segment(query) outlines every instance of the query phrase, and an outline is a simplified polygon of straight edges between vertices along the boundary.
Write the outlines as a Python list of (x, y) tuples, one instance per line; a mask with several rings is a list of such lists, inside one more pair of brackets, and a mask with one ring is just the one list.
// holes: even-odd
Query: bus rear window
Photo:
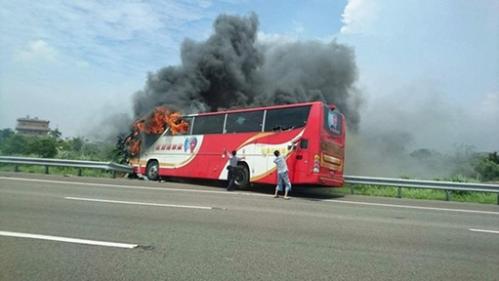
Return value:
[(298, 128), (305, 126), (309, 115), (310, 110), (310, 106), (302, 106), (298, 107), (292, 107), (288, 108), (276, 109), (267, 110), (265, 121), (265, 131), (287, 130), (291, 129)]
[(334, 135), (341, 135), (342, 129), (342, 115), (340, 112), (332, 110), (326, 107), (324, 107), (324, 118), (325, 116), (324, 124), (325, 130)]

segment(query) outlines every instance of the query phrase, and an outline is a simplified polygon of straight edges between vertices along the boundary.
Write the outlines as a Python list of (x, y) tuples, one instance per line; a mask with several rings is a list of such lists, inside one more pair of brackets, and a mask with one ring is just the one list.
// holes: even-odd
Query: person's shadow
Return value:
[[(343, 198), (346, 192), (345, 188), (331, 187), (327, 187), (315, 185), (293, 185), (291, 190), (288, 196), (314, 201), (318, 201), (326, 199), (332, 199)], [(192, 184), (217, 188), (224, 189), (227, 187), (227, 181), (223, 180), (209, 180), (203, 179), (181, 178), (169, 178), (161, 179), (166, 182), (174, 182)], [(242, 191), (273, 195), (275, 191), (275, 185), (265, 184), (256, 184), (252, 183), (249, 187), (243, 188), (235, 188), (232, 192)], [(281, 196), (284, 193), (280, 192)]]
[[(326, 187), (315, 185), (293, 185), (289, 195), (293, 197), (310, 200), (319, 200), (330, 199), (343, 198), (345, 192), (343, 188), (331, 187)], [(265, 194), (274, 194), (275, 190), (275, 185), (261, 184), (251, 184), (253, 185), (243, 190), (247, 191)]]

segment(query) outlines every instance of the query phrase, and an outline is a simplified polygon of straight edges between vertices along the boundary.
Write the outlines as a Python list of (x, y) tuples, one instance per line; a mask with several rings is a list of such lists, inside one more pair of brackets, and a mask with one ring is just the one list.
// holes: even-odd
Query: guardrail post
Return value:
[(82, 176), (82, 168), (78, 168), (78, 176)]
[(397, 192), (397, 198), (402, 198), (402, 189), (399, 185)]
[(451, 191), (449, 190), (445, 190), (446, 197), (446, 201), (450, 201), (451, 193)]
[(115, 170), (113, 170), (112, 173), (112, 177), (115, 178), (116, 178), (116, 174), (117, 174)]
[(45, 174), (49, 174), (49, 167), (47, 164), (45, 167)]
[(14, 166), (14, 171), (17, 172), (19, 172), (19, 166), (17, 165)]
[(499, 193), (497, 193), (497, 205), (499, 205)]
[(350, 184), (350, 193), (353, 194), (354, 194), (354, 185)]

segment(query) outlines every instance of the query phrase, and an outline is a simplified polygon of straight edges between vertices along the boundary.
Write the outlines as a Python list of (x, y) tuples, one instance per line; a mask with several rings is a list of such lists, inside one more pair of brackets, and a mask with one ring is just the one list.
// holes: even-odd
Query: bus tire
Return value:
[(240, 163), (239, 162), (237, 168), (236, 177), (234, 183), (237, 188), (244, 188), (248, 187), (250, 183), (249, 170), (246, 164)]
[(152, 160), (147, 164), (146, 171), (146, 176), (149, 180), (153, 181), (157, 181), (159, 178), (159, 165), (158, 161), (154, 160)]

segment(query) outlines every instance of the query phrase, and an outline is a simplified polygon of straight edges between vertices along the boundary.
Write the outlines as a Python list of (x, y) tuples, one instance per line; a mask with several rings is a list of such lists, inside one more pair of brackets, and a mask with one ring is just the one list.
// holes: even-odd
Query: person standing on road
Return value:
[(238, 169), (238, 162), (242, 160), (243, 159), (235, 155), (238, 153), (234, 150), (230, 153), (231, 154), (227, 153), (227, 157), (229, 157), (229, 164), (227, 168), (228, 170), (228, 179), (227, 191), (231, 191), (235, 189), (235, 180), (237, 175)]
[(277, 185), (275, 191), (274, 198), (278, 198), (279, 197), (278, 192), (282, 190), (282, 186), (284, 185), (285, 186), (285, 190), (284, 199), (289, 199), (288, 194), (288, 193), (291, 189), (291, 184), (289, 179), (288, 170), (287, 166), (286, 161), (280, 154), (279, 150), (275, 150), (274, 153), (275, 157), (276, 157), (273, 162), (276, 164), (277, 172)]

